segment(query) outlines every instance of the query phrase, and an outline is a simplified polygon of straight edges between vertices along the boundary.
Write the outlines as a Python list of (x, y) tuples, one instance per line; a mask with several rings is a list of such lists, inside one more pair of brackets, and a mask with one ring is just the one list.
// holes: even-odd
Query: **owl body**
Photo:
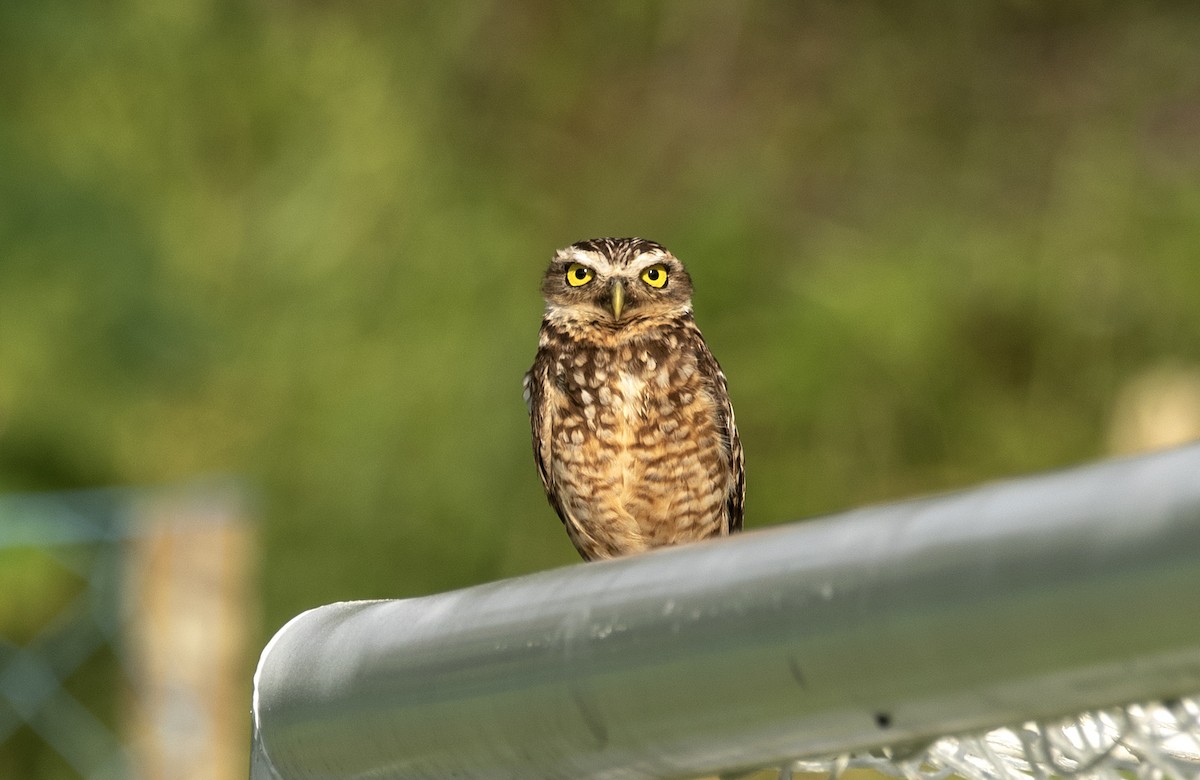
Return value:
[(681, 264), (660, 245), (639, 239), (595, 239), (557, 252), (543, 283), (547, 304), (534, 363), (524, 381), (530, 411), (535, 458), (548, 498), (565, 525), (570, 539), (585, 559), (608, 558), (734, 532), (741, 529), (744, 492), (742, 453), (723, 375), (694, 321), (691, 309), (691, 282)]

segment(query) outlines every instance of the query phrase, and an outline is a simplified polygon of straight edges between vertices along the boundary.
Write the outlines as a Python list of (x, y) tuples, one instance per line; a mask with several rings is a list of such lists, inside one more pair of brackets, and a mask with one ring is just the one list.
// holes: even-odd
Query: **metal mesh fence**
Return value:
[[(79, 777), (98, 780), (129, 777), (133, 773), (128, 754), (111, 721), (97, 714), (98, 708), (111, 710), (113, 702), (82, 701), (71, 689), (71, 681), (87, 664), (100, 665), (103, 677), (120, 676), (122, 614), (120, 592), (123, 546), (131, 529), (129, 500), (116, 491), (102, 491), (55, 495), (12, 496), (0, 499), (0, 552), (8, 572), (28, 571), (40, 582), (51, 576), (62, 583), (56, 587), (66, 597), (26, 621), (12, 615), (7, 636), (0, 636), (0, 751), (8, 745), (5, 761), (13, 772), (41, 760), (29, 755), (39, 748), (13, 747), (20, 730), (27, 730)], [(35, 594), (21, 591), (21, 582), (12, 582), (6, 599), (33, 599)], [(118, 658), (116, 669), (109, 661)]]
[(206, 484), (158, 490), (107, 490), (0, 496), (0, 674), (0, 777), (85, 778), (89, 780), (228, 778), (243, 775), (245, 719), (238, 704), (249, 620), (247, 574), (252, 556), (236, 490), (227, 485)]
[(903, 748), (890, 748), (817, 760), (801, 760), (785, 766), (779, 774), (781, 780), (789, 780), (800, 773), (821, 773), (836, 777), (852, 769), (869, 769), (884, 775), (912, 780), (941, 780), (952, 776), (972, 780), (1004, 780), (1056, 778), (1077, 778), (1081, 780), (1162, 780), (1200, 777), (1200, 701), (1191, 697), (1164, 703), (1141, 704), (1083, 713), (1075, 717), (1048, 721), (1030, 721), (1013, 728), (996, 729), (979, 735), (945, 737), (926, 744)]

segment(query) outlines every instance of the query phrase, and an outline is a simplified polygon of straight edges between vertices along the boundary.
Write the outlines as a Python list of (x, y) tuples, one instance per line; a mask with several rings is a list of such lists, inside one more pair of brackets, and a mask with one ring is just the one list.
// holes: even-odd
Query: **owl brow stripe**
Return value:
[(629, 265), (630, 269), (636, 273), (652, 265), (664, 263), (664, 255), (656, 252), (642, 252), (632, 258)]
[(625, 254), (632, 256), (653, 251), (666, 252), (665, 248), (657, 242), (637, 237), (600, 237), (577, 242), (568, 249), (580, 249), (609, 255), (615, 257), (619, 254)]
[(572, 247), (565, 251), (556, 258), (556, 264), (562, 266), (564, 271), (571, 263), (579, 263), (588, 267), (601, 275), (612, 272), (612, 266), (607, 256), (601, 252), (576, 250)]

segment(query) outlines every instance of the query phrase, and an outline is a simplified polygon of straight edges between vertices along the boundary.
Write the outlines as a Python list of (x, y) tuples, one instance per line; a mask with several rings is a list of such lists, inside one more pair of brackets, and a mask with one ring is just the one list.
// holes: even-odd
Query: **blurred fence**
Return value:
[(244, 775), (246, 721), (239, 706), (248, 627), (257, 618), (252, 608), (253, 536), (237, 493), (227, 485), (163, 490), (109, 490), (0, 497), (0, 620), (0, 775), (105, 779), (127, 778), (201, 778), (217, 780)]
[[(982, 778), (1070, 776), (1200, 776), (1200, 704), (1184, 698), (1200, 688), (1200, 444), (1185, 448), (991, 485), (956, 494), (853, 511), (843, 515), (614, 561), (580, 565), (419, 599), (336, 604), (304, 612), (279, 631), (263, 652), (255, 679), (253, 780), (304, 778), (680, 778), (774, 765), (790, 777), (796, 759), (831, 756), (816, 767), (845, 767), (854, 755), (901, 745), (873, 765), (910, 777), (958, 774)], [(1011, 741), (1028, 776), (1009, 768), (991, 741), (938, 738), (1023, 723)], [(1131, 707), (1045, 729), (1046, 720), (1152, 699), (1172, 702), (1164, 708)], [(1081, 733), (1085, 742), (1073, 753), (1062, 752)]]

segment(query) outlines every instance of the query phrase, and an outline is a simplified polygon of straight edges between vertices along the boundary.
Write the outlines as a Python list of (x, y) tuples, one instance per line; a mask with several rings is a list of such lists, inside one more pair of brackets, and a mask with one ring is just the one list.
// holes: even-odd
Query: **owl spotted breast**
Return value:
[(557, 252), (543, 278), (542, 291), (546, 304), (535, 360), (523, 383), (530, 414), (534, 455), (547, 497), (581, 555), (588, 560), (609, 558), (736, 532), (742, 528), (744, 497), (743, 455), (725, 378), (692, 317), (692, 281), (680, 261), (658, 243), (638, 238), (602, 238), (579, 242)]

